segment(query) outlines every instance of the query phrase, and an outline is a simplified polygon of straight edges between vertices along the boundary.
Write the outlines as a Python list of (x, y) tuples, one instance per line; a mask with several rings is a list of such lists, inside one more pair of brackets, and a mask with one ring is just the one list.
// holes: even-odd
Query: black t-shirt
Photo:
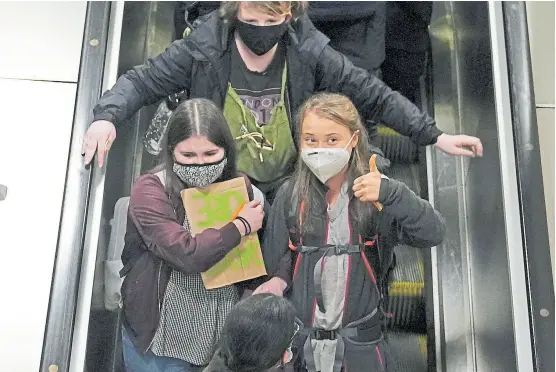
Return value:
[(269, 123), (272, 109), (280, 102), (281, 93), (282, 77), (285, 60), (285, 48), (282, 42), (280, 43), (273, 59), (266, 71), (260, 72), (250, 71), (245, 64), (240, 55), (235, 40), (232, 40), (231, 61), (232, 69), (230, 78), (230, 82), (232, 87), (238, 95), (245, 106), (251, 111), (255, 118), (258, 125), (263, 126)]

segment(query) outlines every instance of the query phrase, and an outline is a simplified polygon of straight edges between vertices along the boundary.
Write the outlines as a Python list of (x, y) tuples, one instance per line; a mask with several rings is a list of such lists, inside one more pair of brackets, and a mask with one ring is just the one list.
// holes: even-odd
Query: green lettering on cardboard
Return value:
[(236, 270), (241, 270), (240, 262), (236, 258), (236, 254), (232, 251), (227, 254), (224, 258), (207, 271), (204, 274), (207, 279), (212, 279), (222, 274), (223, 272), (231, 269)]
[[(231, 189), (218, 194), (205, 194), (200, 192), (192, 195), (192, 198), (197, 200), (201, 199), (203, 203), (203, 207), (198, 210), (199, 215), (204, 216), (205, 220), (197, 222), (199, 228), (204, 229), (218, 226), (230, 221), (236, 211), (231, 210), (231, 205), (241, 205), (244, 199), (238, 189)], [(232, 203), (235, 199), (236, 203)]]
[(248, 239), (243, 244), (238, 247), (240, 252), (240, 258), (242, 265), (244, 269), (248, 269), (252, 266), (255, 267), (265, 265), (262, 259), (258, 253), (259, 251), (257, 244), (257, 239)]

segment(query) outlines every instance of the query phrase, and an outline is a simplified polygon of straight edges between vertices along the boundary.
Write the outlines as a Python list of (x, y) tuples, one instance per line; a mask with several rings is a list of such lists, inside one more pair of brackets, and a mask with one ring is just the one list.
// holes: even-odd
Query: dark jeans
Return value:
[(122, 326), (122, 348), (125, 366), (125, 370), (128, 372), (193, 372), (202, 371), (202, 367), (198, 367), (182, 360), (168, 357), (158, 356), (150, 351), (144, 354), (138, 352), (127, 334), (126, 330)]

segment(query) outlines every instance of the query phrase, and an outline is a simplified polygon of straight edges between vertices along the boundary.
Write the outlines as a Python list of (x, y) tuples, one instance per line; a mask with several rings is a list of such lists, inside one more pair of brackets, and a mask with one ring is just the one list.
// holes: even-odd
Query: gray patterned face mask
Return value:
[(173, 167), (173, 171), (187, 186), (198, 188), (206, 188), (215, 181), (222, 175), (224, 169), (227, 164), (227, 159), (225, 156), (222, 160), (214, 163), (206, 164), (181, 164), (174, 162)]

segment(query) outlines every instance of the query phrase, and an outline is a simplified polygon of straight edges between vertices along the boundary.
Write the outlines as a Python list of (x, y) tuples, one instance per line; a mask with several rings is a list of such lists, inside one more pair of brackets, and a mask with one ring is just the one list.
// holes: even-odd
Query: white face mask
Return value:
[(326, 148), (306, 149), (302, 151), (301, 156), (302, 160), (319, 180), (324, 184), (332, 177), (341, 172), (344, 167), (348, 164), (352, 153), (346, 149), (349, 146), (355, 135), (354, 133), (347, 145), (343, 148)]

